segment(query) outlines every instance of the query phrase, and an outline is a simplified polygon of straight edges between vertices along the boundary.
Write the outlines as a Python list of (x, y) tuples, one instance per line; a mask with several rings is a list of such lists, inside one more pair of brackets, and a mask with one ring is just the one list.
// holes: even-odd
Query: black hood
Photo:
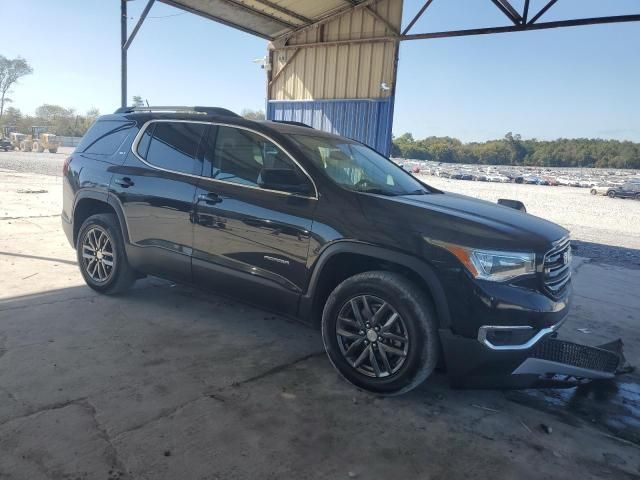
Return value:
[(553, 243), (569, 234), (567, 230), (556, 224), (532, 215), (517, 210), (467, 196), (451, 193), (431, 193), (422, 195), (410, 195), (391, 197), (385, 197), (378, 195), (361, 195), (362, 203), (365, 216), (372, 221), (393, 225), (400, 229), (418, 232), (425, 238), (449, 242), (476, 248), (511, 250), (531, 250), (538, 253), (547, 251)]

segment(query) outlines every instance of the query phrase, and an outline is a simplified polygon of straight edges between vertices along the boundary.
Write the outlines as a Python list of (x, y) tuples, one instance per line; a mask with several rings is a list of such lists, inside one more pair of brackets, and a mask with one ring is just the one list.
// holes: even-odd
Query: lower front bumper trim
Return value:
[(566, 375), (574, 377), (597, 379), (609, 379), (614, 377), (614, 373), (594, 370), (543, 359), (535, 358), (527, 358), (524, 362), (513, 371), (511, 375), (522, 375), (526, 374), (543, 375)]

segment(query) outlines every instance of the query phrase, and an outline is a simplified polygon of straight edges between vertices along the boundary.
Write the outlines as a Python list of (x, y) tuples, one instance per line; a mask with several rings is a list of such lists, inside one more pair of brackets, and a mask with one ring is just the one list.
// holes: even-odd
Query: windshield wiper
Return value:
[(429, 193), (423, 189), (416, 189), (416, 190), (403, 194), (405, 195), (425, 195)]
[(394, 192), (380, 188), (374, 187), (370, 187), (372, 188), (358, 189), (356, 191), (364, 193), (378, 194), (388, 196), (397, 196), (398, 194)]

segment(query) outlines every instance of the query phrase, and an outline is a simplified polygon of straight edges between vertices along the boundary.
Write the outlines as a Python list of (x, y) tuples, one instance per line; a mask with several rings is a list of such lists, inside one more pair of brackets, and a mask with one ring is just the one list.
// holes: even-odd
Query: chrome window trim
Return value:
[(493, 345), (487, 338), (487, 332), (496, 330), (499, 331), (534, 329), (530, 326), (495, 326), (485, 325), (480, 327), (479, 329), (477, 338), (480, 343), (492, 350), (522, 350), (530, 348), (536, 344), (541, 339), (545, 336), (559, 329), (566, 319), (566, 316), (555, 324), (549, 327), (543, 328), (525, 343), (516, 345)]
[[(263, 133), (247, 127), (243, 126), (220, 122), (177, 119), (151, 119), (144, 123), (137, 134), (131, 146), (131, 150), (135, 157), (148, 166), (156, 170), (194, 178), (246, 188), (267, 192), (275, 193), (280, 195), (293, 196), (308, 199), (318, 200), (318, 189), (313, 179), (302, 165), (283, 147), (277, 142)], [(312, 184), (314, 191), (314, 195), (306, 195), (295, 193), (269, 189), (222, 180), (202, 175), (197, 175), (176, 171), (153, 165), (138, 154), (137, 149), (143, 135), (150, 125), (155, 122), (172, 123), (188, 123), (230, 127), (248, 131), (264, 138), (275, 145), (287, 155), (290, 159), (305, 175)]]

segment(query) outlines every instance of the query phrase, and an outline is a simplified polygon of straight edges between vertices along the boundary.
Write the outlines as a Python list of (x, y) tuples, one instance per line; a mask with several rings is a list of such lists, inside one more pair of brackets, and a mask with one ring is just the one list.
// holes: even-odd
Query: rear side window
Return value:
[(110, 156), (114, 154), (123, 143), (129, 134), (133, 123), (129, 122), (102, 120), (95, 122), (88, 132), (84, 136), (75, 151), (89, 154)]
[(141, 138), (138, 147), (138, 154), (153, 166), (182, 173), (195, 174), (200, 174), (200, 163), (196, 158), (196, 156), (201, 138), (206, 128), (204, 124), (181, 122), (156, 122), (149, 126)]

